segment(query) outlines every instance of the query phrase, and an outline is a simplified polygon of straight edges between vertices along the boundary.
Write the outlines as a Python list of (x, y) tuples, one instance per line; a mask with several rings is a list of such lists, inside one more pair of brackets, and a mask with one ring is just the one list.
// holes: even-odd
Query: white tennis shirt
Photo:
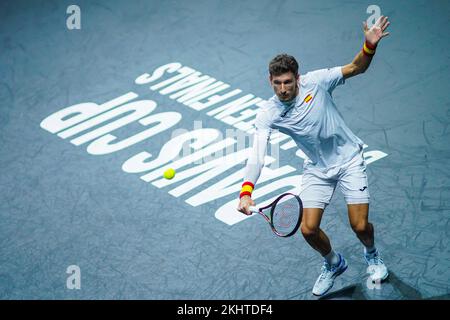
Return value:
[(346, 125), (332, 98), (332, 91), (339, 85), (343, 84), (345, 80), (342, 74), (342, 66), (333, 68), (316, 70), (300, 76), (299, 93), (295, 99), (288, 103), (280, 101), (276, 95), (263, 104), (256, 117), (254, 139), (252, 151), (248, 159), (245, 172), (244, 181), (249, 181), (255, 184), (259, 177), (264, 164), (264, 159), (271, 132), (275, 129), (290, 136), (307, 157), (305, 165), (312, 166), (320, 170), (327, 170), (345, 163), (350, 160), (362, 149), (363, 143)]

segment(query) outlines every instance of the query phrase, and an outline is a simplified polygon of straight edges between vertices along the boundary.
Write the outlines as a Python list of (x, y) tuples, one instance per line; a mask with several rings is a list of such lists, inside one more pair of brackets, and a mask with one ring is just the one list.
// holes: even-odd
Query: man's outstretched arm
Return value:
[(351, 63), (344, 66), (342, 68), (343, 77), (346, 79), (361, 73), (365, 72), (369, 66), (375, 53), (378, 42), (385, 36), (389, 35), (389, 32), (384, 32), (389, 25), (388, 17), (381, 16), (373, 26), (369, 29), (366, 22), (364, 22), (363, 27), (365, 38), (365, 42), (362, 49), (356, 56)]
[(269, 140), (270, 134), (270, 130), (256, 130), (254, 137), (253, 147), (252, 149), (246, 165), (244, 177), (244, 181), (240, 195), (240, 199), (239, 204), (237, 210), (248, 215), (251, 214), (249, 206), (254, 206), (255, 204), (251, 197), (252, 192), (255, 185), (259, 177), (264, 166), (264, 160), (267, 150), (267, 145)]

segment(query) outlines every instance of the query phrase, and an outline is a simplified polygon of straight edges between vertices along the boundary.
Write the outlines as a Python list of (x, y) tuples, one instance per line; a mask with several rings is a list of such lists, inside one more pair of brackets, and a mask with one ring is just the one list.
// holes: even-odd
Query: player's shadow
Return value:
[(446, 294), (439, 296), (435, 296), (425, 299), (426, 300), (450, 300), (450, 294)]
[(317, 299), (320, 300), (329, 300), (340, 299), (361, 300), (368, 300), (367, 296), (364, 293), (364, 292), (363, 288), (361, 284), (354, 284), (356, 285), (351, 285), (343, 288), (337, 291), (329, 293)]
[(446, 300), (450, 299), (450, 294), (446, 294), (438, 296), (428, 297), (430, 298), (424, 298), (422, 294), (416, 289), (408, 285), (400, 280), (394, 273), (390, 271), (390, 274), (388, 279), (387, 280), (402, 296), (402, 298), (409, 300), (419, 300), (423, 299), (428, 300)]
[[(319, 300), (341, 299), (362, 300), (367, 300), (371, 299), (363, 292), (366, 290), (361, 284), (355, 284), (343, 288), (337, 291), (330, 293), (319, 298)], [(416, 289), (407, 284), (401, 281), (391, 270), (389, 276), (382, 284), (389, 284), (401, 295), (401, 299), (412, 300), (416, 300), (423, 299), (422, 294)], [(444, 296), (433, 297), (428, 299), (445, 299), (450, 295), (442, 295)]]
[(416, 289), (400, 280), (391, 270), (388, 278), (386, 282), (390, 283), (400, 294), (402, 298), (409, 300), (418, 300), (423, 299), (423, 297), (421, 293)]

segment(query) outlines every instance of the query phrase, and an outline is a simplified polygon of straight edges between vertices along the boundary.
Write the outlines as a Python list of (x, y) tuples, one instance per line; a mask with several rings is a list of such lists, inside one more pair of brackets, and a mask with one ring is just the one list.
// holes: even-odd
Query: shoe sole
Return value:
[(343, 273), (347, 270), (348, 266), (347, 262), (345, 266), (339, 273), (336, 273), (333, 277), (333, 283), (324, 293), (320, 294), (316, 294), (313, 292), (311, 293), (315, 296), (319, 297), (324, 295), (330, 291), (328, 290), (331, 290), (334, 285), (334, 280)]
[(382, 278), (378, 280), (379, 279), (375, 280), (371, 279), (373, 284), (374, 283), (375, 283), (379, 281), (382, 282), (386, 280), (389, 276), (389, 272), (387, 272), (385, 276)]

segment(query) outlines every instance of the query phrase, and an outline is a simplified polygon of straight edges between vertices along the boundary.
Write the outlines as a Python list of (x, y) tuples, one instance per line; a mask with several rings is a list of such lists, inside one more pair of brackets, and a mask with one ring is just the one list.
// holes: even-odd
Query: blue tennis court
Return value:
[[(370, 220), (375, 225), (375, 241), (391, 274), (388, 280), (377, 286), (369, 284), (362, 246), (349, 225), (344, 197), (337, 191), (325, 213), (320, 227), (328, 233), (334, 247), (345, 256), (350, 266), (323, 299), (375, 300), (450, 299), (450, 157), (449, 40), (445, 40), (450, 14), (449, 1), (276, 1), (270, 0), (232, 1), (206, 0), (184, 1), (76, 1), (38, 1), (1, 1), (0, 6), (0, 299), (83, 299), (316, 300), (310, 292), (322, 265), (322, 257), (307, 244), (300, 233), (286, 239), (275, 236), (263, 218), (245, 216), (236, 210), (252, 134), (251, 127), (260, 103), (274, 95), (268, 80), (268, 63), (277, 53), (286, 52), (298, 58), (301, 73), (350, 63), (363, 44), (362, 22), (378, 12), (390, 18), (389, 36), (382, 40), (369, 69), (336, 89), (332, 95), (342, 115), (353, 132), (364, 141), (371, 195)], [(290, 138), (280, 133), (272, 137), (266, 165), (254, 193), (258, 203), (266, 203), (283, 192), (299, 192), (304, 155)], [(168, 166), (177, 169), (174, 179), (166, 180), (162, 175)]]

